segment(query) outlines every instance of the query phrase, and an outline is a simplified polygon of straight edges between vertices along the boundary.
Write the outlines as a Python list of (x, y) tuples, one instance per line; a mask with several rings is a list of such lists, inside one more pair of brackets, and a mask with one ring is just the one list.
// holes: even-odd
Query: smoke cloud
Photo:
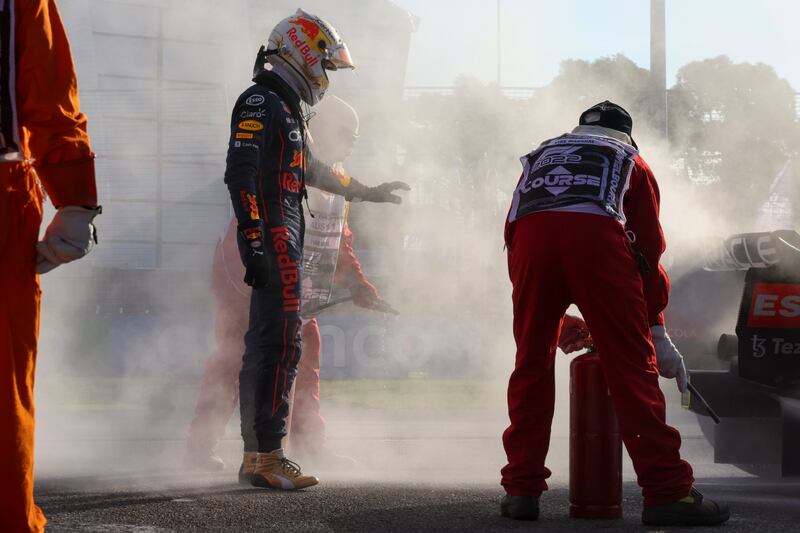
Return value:
[[(433, 465), (448, 472), (439, 479), (496, 483), (504, 459), (499, 435), (507, 424), (504, 388), (514, 360), (510, 298), (502, 232), (505, 216), (521, 167), (518, 159), (544, 140), (573, 129), (582, 110), (607, 98), (627, 108), (634, 117), (634, 136), (661, 186), (662, 222), (669, 246), (664, 261), (677, 288), (672, 299), (679, 313), (697, 311), (701, 301), (678, 288), (701, 268), (701, 251), (708, 238), (749, 230), (778, 167), (797, 156), (797, 124), (790, 108), (768, 118), (782, 127), (763, 142), (751, 141), (754, 116), (717, 105), (708, 83), (718, 74), (703, 63), (689, 65), (670, 95), (670, 137), (664, 138), (650, 122), (649, 72), (621, 55), (585, 62), (564, 57), (559, 75), (545, 87), (513, 92), (463, 76), (450, 88), (403, 92), (406, 58), (416, 24), (427, 24), (388, 2), (344, 3), (333, 10), (326, 1), (305, 1), (302, 7), (331, 21), (347, 42), (359, 70), (331, 73), (331, 91), (358, 110), (362, 128), (354, 153), (344, 164), (349, 173), (368, 185), (403, 179), (413, 186), (401, 206), (353, 203), (349, 215), (363, 269), (400, 316), (392, 318), (342, 305), (319, 317), (323, 335), (322, 400), (331, 449), (362, 461), (356, 477), (409, 481)], [(230, 109), (241, 90), (248, 86), (254, 54), (274, 24), (300, 6), (292, 1), (75, 0), (61, 3), (78, 69), (83, 104), (93, 138), (104, 214), (97, 221), (100, 244), (90, 258), (43, 276), (44, 303), (37, 397), (39, 408), (37, 475), (117, 473), (128, 482), (141, 474), (177, 474), (204, 364), (214, 345), (210, 275), (212, 252), (232, 213), (222, 180)], [(556, 443), (567, 435), (568, 358), (560, 355), (552, 462), (565, 465), (567, 448)], [(731, 328), (740, 288), (734, 281), (712, 301), (701, 302), (714, 313), (704, 326), (717, 334)], [(753, 150), (748, 157), (762, 161), (757, 182), (733, 168), (720, 169), (713, 161), (739, 150)], [(232, 420), (219, 451), (231, 466), (239, 462), (238, 420)], [(779, 90), (755, 93), (756, 103), (792, 95), (778, 80)], [(692, 97), (702, 93), (709, 103), (692, 108)], [(712, 146), (723, 130), (726, 146)], [(208, 482), (207, 478), (180, 478), (180, 482)], [(679, 316), (675, 323), (691, 323), (692, 317)]]

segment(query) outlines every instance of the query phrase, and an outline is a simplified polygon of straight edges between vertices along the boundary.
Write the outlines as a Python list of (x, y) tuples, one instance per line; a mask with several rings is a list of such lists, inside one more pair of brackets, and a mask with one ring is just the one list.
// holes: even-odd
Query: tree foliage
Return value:
[(535, 107), (549, 113), (548, 121), (555, 123), (562, 130), (568, 130), (575, 126), (580, 113), (587, 108), (605, 100), (611, 100), (626, 108), (635, 118), (638, 127), (639, 117), (645, 117), (649, 114), (650, 104), (648, 95), (649, 79), (649, 71), (641, 68), (625, 56), (620, 54), (591, 61), (570, 59), (562, 62), (558, 76), (549, 84), (535, 94)]
[[(403, 143), (422, 171), (434, 174), (436, 194), (454, 202), (457, 209), (472, 208), (482, 197), (492, 203), (510, 193), (520, 169), (518, 159), (543, 140), (573, 129), (582, 110), (603, 100), (612, 100), (627, 108), (634, 118), (634, 136), (647, 152), (659, 135), (651, 121), (656, 103), (651, 98), (650, 73), (621, 54), (592, 61), (568, 60), (562, 62), (559, 74), (548, 85), (535, 91), (532, 97), (523, 100), (508, 98), (495, 84), (483, 84), (471, 78), (460, 78), (451, 94), (430, 94), (408, 101), (406, 114), (412, 126)], [(724, 193), (735, 200), (716, 206), (721, 216), (747, 220), (755, 216), (758, 205), (765, 200), (773, 177), (788, 159), (796, 158), (800, 141), (800, 130), (795, 114), (795, 90), (767, 64), (734, 63), (724, 56), (685, 65), (679, 72), (677, 83), (669, 92), (668, 114), (670, 153), (679, 177), (695, 184), (711, 197)], [(493, 208), (492, 214), (504, 209)], [(429, 164), (420, 164), (420, 157)]]
[(677, 82), (670, 93), (669, 106), (670, 137), (676, 156), (689, 179), (708, 184), (715, 193), (737, 193), (728, 195), (735, 201), (718, 208), (726, 210), (728, 215), (752, 217), (756, 206), (766, 199), (771, 181), (787, 160), (797, 156), (800, 131), (795, 114), (795, 91), (787, 81), (780, 78), (771, 66), (763, 64), (733, 63), (726, 55), (714, 58), (690, 63), (679, 70)]

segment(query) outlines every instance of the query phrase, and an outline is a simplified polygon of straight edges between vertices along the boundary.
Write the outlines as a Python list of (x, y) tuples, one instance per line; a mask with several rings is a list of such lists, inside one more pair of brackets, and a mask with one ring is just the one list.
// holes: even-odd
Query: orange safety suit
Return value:
[(54, 0), (0, 0), (0, 531), (9, 533), (42, 532), (46, 522), (42, 510), (33, 502), (34, 414), (33, 390), (39, 320), (40, 290), (38, 277), (35, 272), (37, 242), (42, 216), (42, 193), (39, 180), (56, 208), (71, 205), (95, 207), (97, 203), (93, 158), (86, 129), (86, 117), (80, 113), (75, 72), (68, 41)]

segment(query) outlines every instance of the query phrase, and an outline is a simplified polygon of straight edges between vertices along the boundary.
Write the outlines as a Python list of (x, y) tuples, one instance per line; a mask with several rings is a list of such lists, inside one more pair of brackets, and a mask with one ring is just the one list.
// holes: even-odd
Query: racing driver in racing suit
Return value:
[[(300, 101), (310, 106), (320, 103), (328, 86), (327, 71), (354, 67), (347, 48), (333, 27), (322, 19), (298, 9), (296, 14), (279, 22), (270, 34), (267, 48), (259, 51), (253, 85), (240, 95), (233, 110), (225, 179), (238, 223), (237, 238), (245, 273), (244, 281), (252, 287), (249, 322), (240, 376), (240, 408), (242, 422), (253, 421), (253, 429), (242, 427), (245, 453), (256, 453), (254, 465), (242, 464), (242, 472), (249, 473), (253, 486), (289, 490), (302, 489), (319, 483), (316, 477), (303, 474), (299, 466), (285, 457), (280, 443), (286, 434), (290, 393), (301, 354), (301, 278), (305, 221), (302, 204), (307, 184), (353, 200), (400, 203), (401, 199), (392, 192), (397, 189), (408, 189), (407, 185), (397, 182), (368, 187), (316, 160), (306, 145), (306, 125)], [(273, 66), (269, 71), (263, 68), (264, 60)]]
[(502, 469), (502, 483), (507, 493), (501, 504), (501, 514), (516, 519), (537, 519), (539, 514), (539, 498), (551, 473), (545, 466), (554, 406), (554, 359), (556, 343), (566, 309), (573, 303), (580, 309), (600, 357), (601, 365), (617, 415), (622, 438), (633, 463), (643, 495), (642, 521), (652, 525), (712, 525), (728, 520), (728, 507), (704, 498), (694, 487), (693, 469), (680, 456), (680, 433), (665, 422), (665, 400), (658, 383), (658, 375), (675, 379), (681, 392), (688, 386), (683, 359), (665, 331), (663, 313), (669, 294), (669, 279), (658, 261), (666, 246), (659, 221), (659, 190), (654, 176), (631, 138), (632, 118), (622, 107), (607, 101), (586, 109), (573, 132), (548, 140), (522, 159), (524, 170), (513, 197), (505, 231), (509, 272), (513, 287), (514, 334), (517, 345), (515, 368), (510, 379), (508, 393), (510, 425), (502, 437), (509, 463)]
[[(289, 431), (292, 452), (328, 468), (351, 467), (353, 462), (330, 451), (326, 445), (325, 422), (320, 413), (320, 363), (321, 335), (313, 309), (327, 304), (334, 288), (349, 289), (356, 306), (373, 309), (380, 301), (377, 291), (365, 276), (353, 249), (353, 236), (346, 221), (347, 205), (343, 197), (314, 189), (309, 189), (309, 205), (314, 216), (306, 228), (303, 267), (302, 313), (304, 320), (301, 330), (302, 350), (294, 389)], [(235, 217), (214, 251), (212, 286), (216, 307), (216, 348), (207, 360), (193, 418), (188, 432), (185, 461), (186, 467), (207, 470), (222, 470), (225, 464), (215, 451), (238, 401), (238, 380), (242, 362), (243, 339), (247, 329), (248, 304), (251, 291), (243, 282), (244, 271), (237, 253), (237, 225)], [(309, 125), (315, 153), (335, 163), (337, 172), (342, 172), (341, 162), (351, 154), (358, 135), (358, 116), (353, 108), (336, 96), (328, 96), (322, 101)], [(246, 452), (243, 461), (242, 482), (249, 484), (257, 453)], [(242, 428), (251, 434), (244, 440), (253, 442), (252, 421), (245, 421)]]

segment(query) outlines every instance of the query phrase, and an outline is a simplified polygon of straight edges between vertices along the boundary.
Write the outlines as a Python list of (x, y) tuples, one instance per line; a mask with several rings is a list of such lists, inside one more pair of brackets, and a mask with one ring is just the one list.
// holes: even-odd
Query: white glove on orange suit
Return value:
[(687, 374), (683, 358), (672, 342), (664, 326), (659, 325), (650, 327), (654, 346), (655, 348), (658, 368), (660, 376), (670, 379), (675, 378), (678, 388), (681, 393), (685, 392), (687, 387)]
[(60, 265), (82, 258), (90, 252), (96, 243), (96, 229), (92, 220), (101, 212), (100, 208), (91, 209), (78, 206), (65, 206), (58, 209), (46, 231), (43, 240), (38, 242), (36, 246), (37, 252), (36, 272), (40, 274), (48, 272)]

